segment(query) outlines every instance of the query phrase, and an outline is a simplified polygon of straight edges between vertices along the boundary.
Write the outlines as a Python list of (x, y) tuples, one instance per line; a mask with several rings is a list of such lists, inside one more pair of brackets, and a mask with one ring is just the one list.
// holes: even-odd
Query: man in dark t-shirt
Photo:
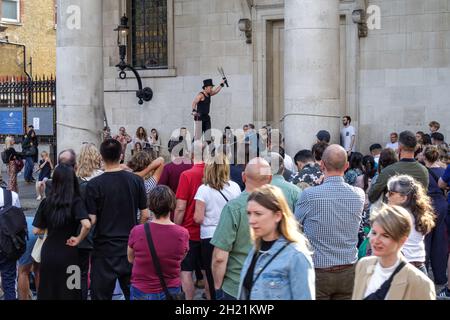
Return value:
[[(101, 145), (100, 150), (105, 166), (105, 172), (101, 175), (90, 180), (86, 187), (86, 205), (92, 222), (96, 227), (93, 239), (94, 243), (91, 266), (91, 295), (93, 300), (111, 300), (117, 278), (125, 297), (129, 300), (130, 292), (129, 287), (132, 267), (127, 258), (127, 245), (130, 232), (133, 227), (139, 223), (143, 223), (148, 220), (149, 216), (143, 179), (132, 173), (122, 170), (120, 166), (120, 159), (122, 148), (119, 141), (112, 139), (106, 139)], [(138, 222), (138, 214), (139, 210), (141, 218)]]

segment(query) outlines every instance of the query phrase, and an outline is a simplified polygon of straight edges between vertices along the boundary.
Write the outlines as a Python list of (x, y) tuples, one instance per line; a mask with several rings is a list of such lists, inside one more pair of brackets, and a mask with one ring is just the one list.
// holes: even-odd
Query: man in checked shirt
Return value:
[(351, 299), (354, 282), (355, 266), (357, 255), (358, 232), (364, 205), (365, 195), (363, 190), (345, 183), (343, 177), (345, 171), (348, 167), (347, 152), (340, 145), (331, 145), (325, 150), (320, 165), (325, 178), (322, 185), (304, 190), (296, 204), (295, 215), (303, 227), (303, 231), (313, 247), (313, 259), (316, 275), (316, 300), (336, 300)]

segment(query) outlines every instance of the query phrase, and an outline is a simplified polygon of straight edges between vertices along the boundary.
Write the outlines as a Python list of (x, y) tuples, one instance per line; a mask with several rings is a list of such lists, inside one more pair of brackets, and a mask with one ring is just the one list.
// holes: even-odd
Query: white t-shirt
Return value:
[(424, 239), (426, 237), (422, 233), (418, 232), (415, 227), (415, 219), (411, 213), (411, 217), (413, 224), (412, 229), (408, 238), (402, 248), (402, 253), (408, 262), (425, 262), (426, 255)]
[(398, 142), (394, 142), (396, 143), (388, 143), (386, 144), (386, 148), (388, 148), (392, 149), (396, 151), (398, 150)]
[[(219, 222), (221, 212), (223, 208), (227, 202), (224, 198), (220, 193), (220, 192), (204, 184), (199, 187), (194, 199), (201, 201), (205, 203), (205, 216), (202, 224), (200, 230), (200, 238), (205, 239), (212, 238), (215, 230)], [(239, 185), (233, 181), (229, 181), (224, 187), (221, 191), (228, 200), (229, 201), (239, 196), (241, 192)]]
[[(341, 143), (345, 150), (349, 150), (351, 145), (352, 137), (356, 135), (355, 130), (353, 126), (349, 126), (347, 127), (343, 127), (341, 130)], [(355, 152), (355, 144), (353, 145), (352, 152)]]
[(378, 261), (377, 263), (376, 263), (374, 271), (370, 279), (365, 292), (364, 297), (364, 298), (378, 290), (381, 286), (392, 274), (400, 263), (400, 260), (396, 260), (398, 261), (392, 266), (387, 268), (383, 268)]
[[(21, 207), (18, 194), (16, 192), (12, 191), (12, 205), (19, 208)], [(3, 207), (4, 205), (4, 201), (3, 190), (0, 190), (0, 207)]]

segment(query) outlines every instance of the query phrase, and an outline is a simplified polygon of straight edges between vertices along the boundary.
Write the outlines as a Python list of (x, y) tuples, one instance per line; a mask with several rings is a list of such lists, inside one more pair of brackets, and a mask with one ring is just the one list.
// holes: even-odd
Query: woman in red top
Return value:
[[(149, 209), (154, 213), (155, 219), (150, 224), (151, 235), (162, 270), (163, 276), (169, 291), (172, 296), (181, 292), (181, 281), (180, 277), (181, 267), (181, 263), (185, 256), (189, 248), (188, 243), (189, 235), (186, 229), (173, 223), (170, 219), (169, 215), (175, 208), (176, 201), (174, 193), (166, 186), (157, 186), (149, 193)], [(139, 225), (134, 227), (131, 231), (128, 243), (128, 261), (133, 264), (131, 280), (130, 300), (166, 300), (165, 294), (154, 266), (145, 232), (144, 225)]]

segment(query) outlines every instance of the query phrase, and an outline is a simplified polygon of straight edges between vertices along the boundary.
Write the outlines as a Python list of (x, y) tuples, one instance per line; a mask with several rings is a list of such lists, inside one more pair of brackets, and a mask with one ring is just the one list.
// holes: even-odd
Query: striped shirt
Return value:
[(153, 176), (149, 178), (144, 180), (145, 191), (146, 191), (147, 196), (149, 195), (150, 191), (154, 189), (157, 185), (157, 183), (154, 177)]
[(309, 188), (303, 191), (296, 205), (295, 216), (303, 226), (303, 232), (310, 242), (314, 251), (313, 256), (313, 260), (315, 268), (328, 268), (334, 266), (352, 264), (357, 262), (357, 254), (358, 232), (364, 206), (365, 198), (364, 190), (351, 186), (344, 182), (343, 177), (337, 176), (325, 178), (324, 183), (319, 186)]

